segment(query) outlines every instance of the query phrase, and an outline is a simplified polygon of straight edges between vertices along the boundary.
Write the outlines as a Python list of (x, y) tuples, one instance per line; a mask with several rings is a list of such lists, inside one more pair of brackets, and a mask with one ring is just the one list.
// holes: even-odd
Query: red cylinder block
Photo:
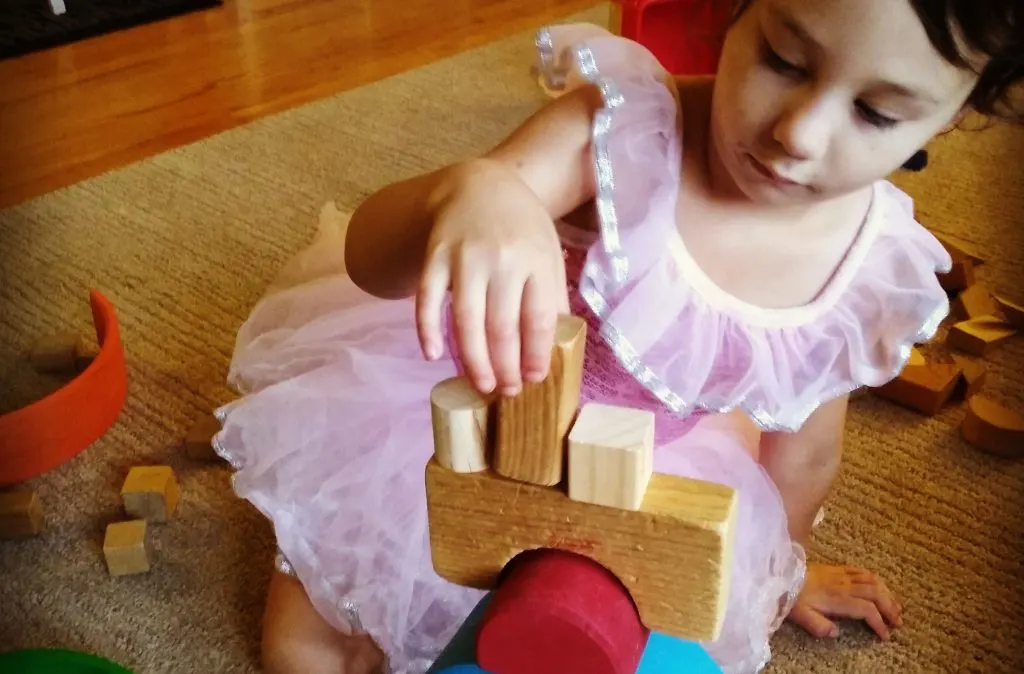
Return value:
[(545, 550), (526, 553), (514, 562), (506, 578), (494, 591), (477, 636), (477, 662), (483, 669), (494, 674), (635, 674), (649, 635), (628, 592), (614, 575), (593, 560), (568, 552)]

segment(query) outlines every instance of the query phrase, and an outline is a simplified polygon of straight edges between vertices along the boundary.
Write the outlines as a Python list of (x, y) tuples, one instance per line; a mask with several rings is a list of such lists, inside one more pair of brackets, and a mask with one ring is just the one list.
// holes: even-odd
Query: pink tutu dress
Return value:
[[(583, 400), (651, 408), (657, 413), (656, 470), (727, 484), (739, 490), (741, 504), (731, 592), (723, 634), (706, 648), (727, 673), (758, 673), (770, 659), (769, 638), (789, 611), (806, 572), (803, 549), (790, 539), (780, 494), (756, 460), (761, 431), (796, 431), (820, 404), (862, 386), (877, 386), (893, 378), (907, 361), (912, 344), (932, 338), (949, 305), (934, 275), (952, 265), (944, 248), (914, 219), (910, 200), (888, 182), (879, 182), (861, 232), (828, 287), (809, 306), (770, 311), (745, 304), (717, 288), (694, 262), (677, 233), (676, 206), (682, 148), (677, 103), (655, 58), (642, 47), (590, 25), (574, 25), (542, 30), (537, 38), (541, 71), (552, 91), (595, 82), (605, 97), (592, 129), (600, 231), (596, 236), (561, 227), (574, 313), (589, 320)], [(423, 468), (432, 454), (429, 394), (434, 384), (461, 371), (455, 353), (435, 363), (421, 358), (414, 321), (414, 300), (381, 301), (355, 287), (343, 269), (345, 219), (330, 204), (323, 210), (318, 238), (287, 266), (240, 330), (229, 376), (241, 398), (217, 411), (223, 427), (216, 439), (217, 450), (234, 465), (233, 489), (270, 518), (279, 545), (278, 568), (297, 577), (324, 618), (339, 628), (351, 623), (371, 634), (387, 653), (392, 673), (423, 673), (483, 594), (441, 580), (430, 566)]]

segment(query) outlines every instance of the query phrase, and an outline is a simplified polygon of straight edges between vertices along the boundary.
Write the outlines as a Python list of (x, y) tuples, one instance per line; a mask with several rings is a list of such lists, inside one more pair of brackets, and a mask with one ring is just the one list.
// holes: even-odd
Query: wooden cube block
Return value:
[(955, 316), (962, 321), (993, 315), (998, 316), (1001, 312), (999, 304), (983, 284), (977, 283), (962, 291), (952, 302), (952, 309)]
[(147, 534), (147, 522), (143, 520), (110, 523), (107, 528), (103, 545), (103, 550), (110, 576), (122, 576), (150, 572), (152, 556)]
[(450, 470), (464, 473), (485, 470), (489, 464), (489, 423), (491, 402), (479, 394), (466, 377), (454, 377), (438, 383), (431, 392), (431, 406), (434, 449), (434, 454), (440, 464)]
[(121, 491), (125, 512), (131, 517), (152, 522), (165, 522), (171, 517), (176, 509), (180, 495), (179, 485), (172, 469), (167, 466), (132, 467), (125, 481)]
[(945, 274), (938, 274), (938, 279), (942, 288), (949, 292), (957, 292), (965, 290), (976, 283), (975, 265), (970, 259), (965, 259), (960, 261), (954, 260), (951, 271)]
[(12, 539), (38, 535), (43, 529), (45, 525), (45, 519), (40, 499), (34, 491), (23, 489), (0, 492), (0, 539)]
[(922, 366), (927, 364), (927, 361), (923, 354), (915, 347), (912, 347), (909, 359), (907, 364), (909, 365)]
[(961, 369), (959, 365), (944, 363), (931, 363), (924, 365), (907, 365), (901, 373), (892, 381), (874, 390), (877, 395), (905, 407), (927, 415), (937, 414), (951, 398), (960, 379)]
[(984, 356), (1016, 334), (1016, 330), (999, 316), (984, 316), (955, 324), (949, 331), (946, 341), (948, 346), (975, 356)]
[(982, 450), (996, 455), (1011, 458), (1024, 457), (1024, 417), (982, 396), (974, 396), (968, 402), (968, 412), (961, 426), (962, 437), (969, 443)]
[(212, 443), (213, 438), (221, 429), (220, 422), (211, 414), (203, 414), (196, 417), (185, 439), (184, 446), (186, 455), (195, 460), (208, 461), (214, 461), (220, 459), (219, 455), (214, 451)]
[(611, 507), (639, 510), (653, 471), (653, 453), (655, 417), (652, 411), (591, 403), (583, 406), (568, 436), (568, 495), (573, 500)]
[(586, 324), (581, 318), (573, 316), (561, 316), (557, 326), (549, 373), (543, 382), (526, 384), (519, 395), (512, 397), (499, 397), (496, 406), (496, 437), (494, 451), (494, 468), (497, 473), (511, 479), (541, 485), (554, 485), (562, 481), (565, 458), (565, 443), (568, 432), (578, 410), (582, 378), (583, 358), (586, 340)]
[(68, 333), (48, 337), (41, 340), (34, 347), (30, 355), (31, 363), (36, 370), (43, 373), (64, 373), (76, 371), (78, 354), (83, 350), (81, 339), (78, 335)]
[(968, 400), (982, 391), (987, 379), (987, 371), (984, 364), (973, 361), (956, 354), (950, 354), (950, 360), (961, 368), (960, 380), (954, 393), (954, 398)]
[(1006, 317), (1007, 321), (1013, 326), (1018, 329), (1024, 329), (1024, 307), (1014, 303), (1004, 298), (997, 297), (996, 301), (999, 306), (1001, 314)]
[(86, 344), (80, 340), (76, 353), (76, 370), (83, 373), (92, 363), (99, 354), (99, 347), (94, 345)]

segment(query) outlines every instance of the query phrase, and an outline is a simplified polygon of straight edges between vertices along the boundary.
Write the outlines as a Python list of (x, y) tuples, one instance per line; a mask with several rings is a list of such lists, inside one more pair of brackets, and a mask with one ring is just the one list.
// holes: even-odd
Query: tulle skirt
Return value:
[[(424, 469), (433, 452), (429, 397), (433, 385), (459, 371), (452, 356), (431, 363), (422, 358), (417, 341), (413, 300), (381, 301), (358, 289), (344, 272), (343, 238), (347, 220), (330, 205), (324, 208), (316, 241), (289, 263), (239, 331), (228, 380), (241, 397), (217, 411), (223, 427), (216, 440), (217, 449), (234, 467), (233, 486), (238, 495), (255, 505), (271, 522), (281, 551), (318, 611), (339, 630), (355, 623), (381, 645), (395, 674), (423, 674), (482, 596), (480, 591), (456, 586), (438, 577), (432, 569), (427, 528)], [(738, 535), (726, 627), (720, 639), (705, 646), (726, 672), (758, 672), (769, 659), (768, 639), (787, 612), (804, 576), (803, 551), (789, 539), (780, 496), (755, 459), (759, 433), (740, 415), (707, 416), (681, 436), (656, 448), (655, 470), (728, 484), (740, 491)]]

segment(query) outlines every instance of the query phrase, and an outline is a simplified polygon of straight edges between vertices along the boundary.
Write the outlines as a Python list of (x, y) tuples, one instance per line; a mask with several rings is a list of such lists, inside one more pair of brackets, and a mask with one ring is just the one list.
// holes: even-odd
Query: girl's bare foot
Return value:
[(838, 637), (838, 626), (828, 618), (848, 618), (864, 620), (882, 640), (890, 639), (890, 628), (902, 625), (902, 609), (884, 583), (873, 573), (862, 569), (809, 563), (806, 582), (788, 618), (817, 638)]
[(345, 634), (336, 630), (322, 618), (313, 606), (300, 583), (296, 579), (276, 571), (271, 580), (264, 617), (262, 643), (262, 659), (266, 674), (383, 674), (384, 656), (371, 638), (364, 634)]

